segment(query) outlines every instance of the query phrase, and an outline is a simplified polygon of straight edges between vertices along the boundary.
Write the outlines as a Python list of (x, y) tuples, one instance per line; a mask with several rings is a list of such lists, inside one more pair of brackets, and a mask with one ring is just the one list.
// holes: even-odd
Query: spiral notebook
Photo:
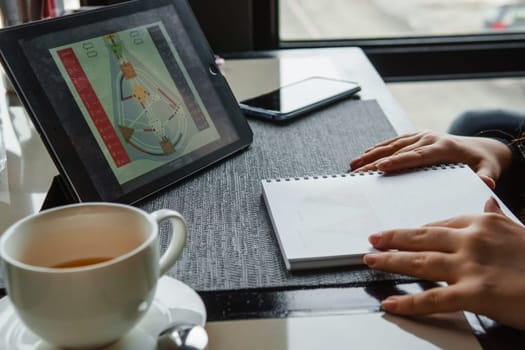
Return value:
[(394, 175), (387, 175), (377, 172), (262, 180), (263, 195), (279, 246), (288, 270), (296, 270), (362, 264), (363, 255), (373, 250), (367, 240), (370, 234), (392, 228), (411, 228), (460, 215), (483, 213), (485, 202), (492, 196), (497, 199), (504, 213), (519, 223), (518, 219), (511, 212), (468, 166), (458, 164), (437, 166), (417, 169)]

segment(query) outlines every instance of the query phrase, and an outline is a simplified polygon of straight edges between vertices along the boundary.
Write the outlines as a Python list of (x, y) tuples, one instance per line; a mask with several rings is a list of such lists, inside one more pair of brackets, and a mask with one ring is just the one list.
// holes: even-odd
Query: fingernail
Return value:
[(398, 304), (398, 300), (394, 297), (389, 297), (381, 302), (381, 307), (383, 310), (392, 312), (397, 310)]
[(365, 255), (363, 260), (366, 265), (370, 267), (374, 265), (377, 261), (377, 254), (369, 254)]
[(381, 233), (376, 233), (371, 235), (370, 235), (368, 239), (369, 241), (372, 245), (373, 246), (377, 248), (378, 245), (380, 241), (381, 237)]

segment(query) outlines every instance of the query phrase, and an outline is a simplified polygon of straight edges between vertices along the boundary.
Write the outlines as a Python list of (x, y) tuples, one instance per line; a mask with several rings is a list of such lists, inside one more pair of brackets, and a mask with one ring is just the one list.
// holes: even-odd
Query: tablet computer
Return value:
[(57, 18), (6, 28), (0, 31), (0, 51), (2, 63), (37, 130), (42, 138), (73, 198), (80, 201), (107, 201), (133, 203), (174, 183), (248, 146), (252, 140), (252, 133), (226, 81), (214, 63), (215, 58), (187, 2), (182, 0), (128, 1), (127, 2)]

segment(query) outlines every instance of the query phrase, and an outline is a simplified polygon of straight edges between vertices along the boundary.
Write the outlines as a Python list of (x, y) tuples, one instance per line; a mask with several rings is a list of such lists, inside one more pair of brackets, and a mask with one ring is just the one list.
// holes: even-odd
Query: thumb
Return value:
[(490, 189), (494, 190), (496, 186), (496, 182), (495, 181), (492, 177), (482, 174), (478, 173), (478, 175), (481, 179)]
[(489, 212), (494, 213), (503, 214), (503, 213), (499, 205), (499, 204), (494, 197), (492, 197), (485, 203), (484, 212)]

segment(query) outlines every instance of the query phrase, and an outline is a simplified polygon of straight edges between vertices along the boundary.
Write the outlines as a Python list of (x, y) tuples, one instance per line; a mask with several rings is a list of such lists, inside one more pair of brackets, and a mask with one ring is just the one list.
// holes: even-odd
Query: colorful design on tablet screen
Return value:
[(105, 35), (49, 50), (58, 66), (99, 145), (119, 182), (124, 183), (219, 139), (219, 135), (174, 47), (169, 40), (161, 23), (141, 27)]

